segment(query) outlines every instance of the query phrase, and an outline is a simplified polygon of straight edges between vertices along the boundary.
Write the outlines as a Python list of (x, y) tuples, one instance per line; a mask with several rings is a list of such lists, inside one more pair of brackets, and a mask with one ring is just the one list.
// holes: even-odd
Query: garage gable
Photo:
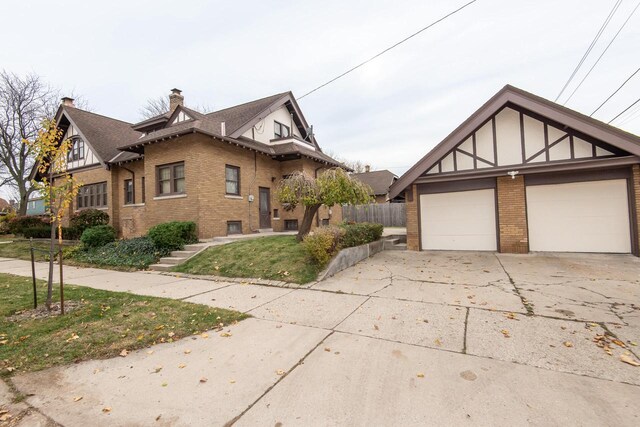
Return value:
[(513, 167), (530, 164), (603, 158), (629, 155), (629, 153), (554, 122), (512, 105), (507, 105), (451, 149), (448, 153), (434, 163), (423, 175), (426, 175), (483, 169), (495, 167)]
[(390, 197), (396, 197), (410, 185), (417, 182), (429, 182), (435, 179), (447, 179), (460, 174), (460, 179), (478, 176), (496, 176), (518, 171), (582, 164), (581, 168), (605, 162), (638, 162), (640, 154), (640, 138), (636, 136), (535, 95), (507, 85), (404, 174), (390, 189)]

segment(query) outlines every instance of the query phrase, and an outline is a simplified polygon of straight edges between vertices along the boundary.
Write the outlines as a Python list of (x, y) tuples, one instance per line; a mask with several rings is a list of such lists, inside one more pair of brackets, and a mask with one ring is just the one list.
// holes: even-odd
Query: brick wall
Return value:
[[(635, 215), (635, 224), (632, 224), (636, 227), (636, 231), (635, 235), (638, 236), (640, 229), (640, 165), (636, 164), (632, 166), (632, 175), (633, 189), (632, 187), (635, 202), (635, 206), (633, 206), (633, 210)], [(640, 242), (635, 241), (635, 246), (632, 250), (636, 256), (640, 256)]]
[(407, 240), (407, 249), (410, 250), (416, 251), (420, 250), (419, 243), (420, 236), (419, 235), (419, 228), (418, 224), (419, 220), (418, 215), (418, 202), (417, 185), (414, 184), (405, 191), (406, 205), (406, 218)]
[[(114, 215), (113, 205), (112, 184), (112, 177), (110, 171), (106, 170), (102, 165), (99, 165), (88, 169), (72, 172), (72, 175), (79, 185), (86, 185), (104, 182), (107, 182), (107, 191), (108, 197), (107, 204), (107, 208), (102, 210), (109, 214), (111, 224), (117, 224), (117, 214)], [(77, 212), (77, 197), (73, 202), (68, 215), (66, 215), (63, 224), (68, 225), (70, 216)]]
[(524, 176), (516, 176), (514, 180), (508, 176), (497, 177), (498, 218), (499, 230), (499, 252), (510, 253), (528, 253), (528, 238), (526, 208), (526, 202)]

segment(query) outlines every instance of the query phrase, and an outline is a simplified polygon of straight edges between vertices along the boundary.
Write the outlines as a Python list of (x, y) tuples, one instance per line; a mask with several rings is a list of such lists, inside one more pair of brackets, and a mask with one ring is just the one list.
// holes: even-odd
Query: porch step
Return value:
[(399, 243), (387, 248), (385, 247), (386, 250), (407, 250), (407, 244), (405, 243)]
[(164, 257), (160, 258), (160, 264), (170, 264), (177, 265), (182, 263), (188, 259), (190, 257), (175, 257), (171, 256), (173, 257)]
[(171, 257), (185, 258), (189, 258), (197, 253), (197, 251), (179, 250), (177, 251), (172, 251), (170, 255), (171, 255)]
[(176, 265), (174, 264), (165, 264), (161, 263), (159, 264), (153, 264), (149, 266), (150, 269), (156, 271), (168, 271)]
[(273, 228), (260, 228), (262, 229), (258, 229), (258, 233), (271, 233), (273, 232)]
[(195, 251), (196, 252), (202, 249), (207, 245), (199, 244), (188, 244), (190, 245), (185, 245), (184, 250), (185, 251), (193, 252)]

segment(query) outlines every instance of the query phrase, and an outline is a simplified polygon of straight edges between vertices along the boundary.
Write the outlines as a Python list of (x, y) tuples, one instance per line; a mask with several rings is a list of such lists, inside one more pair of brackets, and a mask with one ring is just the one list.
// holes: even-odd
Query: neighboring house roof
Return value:
[(125, 141), (133, 141), (139, 139), (142, 134), (134, 130), (130, 123), (86, 111), (68, 106), (62, 106), (62, 111), (75, 125), (78, 130), (90, 145), (101, 160), (106, 163), (110, 162), (114, 157), (119, 156), (121, 162), (125, 158), (129, 160), (140, 157), (138, 154), (128, 153), (122, 153), (118, 148)]
[(376, 171), (352, 174), (352, 177), (368, 185), (373, 190), (372, 194), (376, 196), (381, 195), (385, 195), (389, 192), (389, 188), (398, 177), (388, 170), (380, 170)]
[(6, 200), (2, 198), (0, 198), (0, 211), (4, 210), (5, 209), (10, 207), (11, 206), (9, 202)]
[(412, 167), (393, 184), (390, 190), (390, 197), (394, 198), (402, 192), (461, 141), (467, 137), (506, 105), (514, 105), (522, 108), (602, 141), (636, 156), (640, 156), (640, 137), (568, 108), (523, 90), (510, 85), (506, 85)]

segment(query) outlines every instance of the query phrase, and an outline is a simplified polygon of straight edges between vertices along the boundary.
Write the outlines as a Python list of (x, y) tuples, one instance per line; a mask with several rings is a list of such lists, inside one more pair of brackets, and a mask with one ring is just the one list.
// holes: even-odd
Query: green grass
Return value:
[[(91, 359), (106, 358), (117, 356), (125, 349), (129, 351), (146, 347), (157, 343), (174, 341), (216, 327), (221, 323), (226, 325), (247, 318), (243, 313), (173, 300), (98, 290), (70, 285), (65, 286), (65, 301), (82, 302), (79, 307), (63, 316), (12, 321), (7, 317), (32, 308), (33, 296), (31, 279), (0, 273), (0, 375), (8, 375)], [(46, 284), (40, 280), (37, 285), (39, 301), (43, 304), (46, 292)]]
[[(10, 243), (4, 243), (0, 244), (0, 257), (11, 258), (15, 258), (25, 260), (31, 260), (30, 249), (30, 245), (29, 241), (23, 240), (17, 240)], [(33, 242), (34, 248), (42, 249), (34, 252), (36, 262), (37, 261), (43, 261), (48, 260), (48, 254), (45, 254), (42, 250), (49, 251), (49, 242), (35, 241), (37, 242)]]
[(244, 240), (220, 246), (212, 247), (192, 258), (185, 263), (174, 268), (173, 271), (187, 273), (205, 275), (214, 275), (227, 277), (256, 278), (270, 279), (302, 284), (310, 282), (316, 279), (319, 272), (318, 266), (309, 260), (307, 255), (301, 244), (297, 242), (295, 236), (271, 236)]

